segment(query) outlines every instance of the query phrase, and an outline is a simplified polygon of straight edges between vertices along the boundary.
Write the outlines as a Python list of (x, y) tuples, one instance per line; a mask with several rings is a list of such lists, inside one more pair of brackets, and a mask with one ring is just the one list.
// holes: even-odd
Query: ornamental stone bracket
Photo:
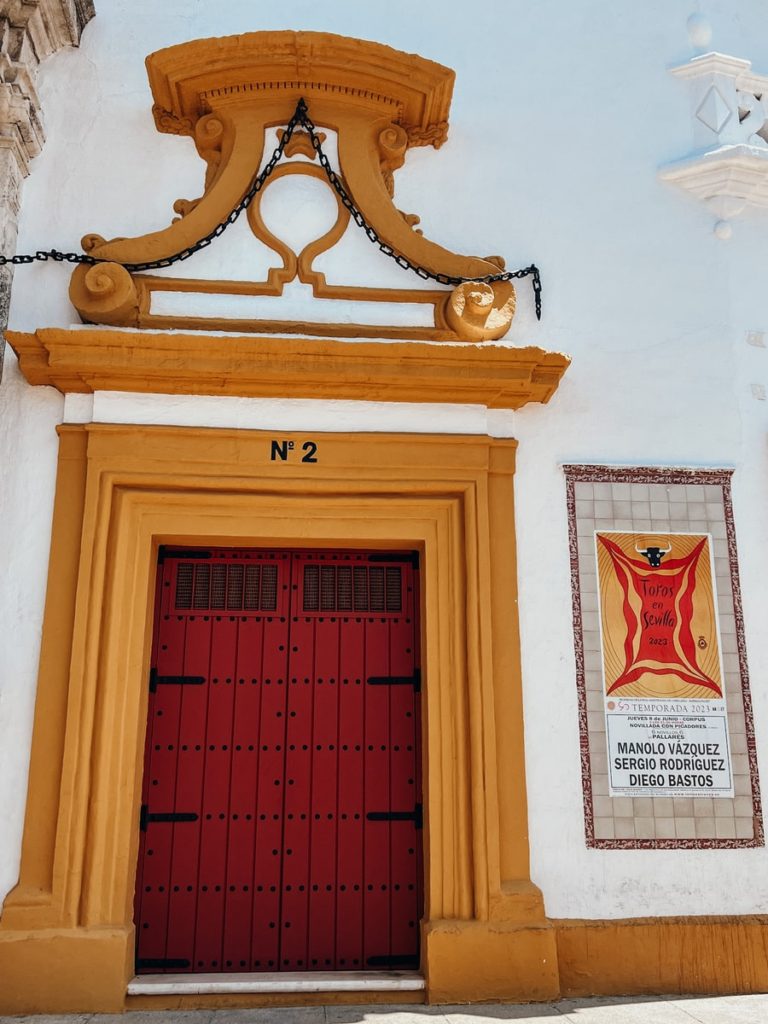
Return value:
[[(97, 234), (86, 235), (82, 243), (86, 252), (103, 263), (75, 268), (69, 297), (85, 322), (142, 328), (302, 334), (330, 337), (372, 337), (408, 340), (474, 342), (498, 339), (508, 331), (515, 309), (515, 290), (509, 282), (476, 283), (503, 270), (501, 258), (458, 255), (425, 238), (417, 228), (418, 216), (398, 210), (394, 202), (394, 172), (403, 165), (410, 147), (442, 145), (445, 140), (455, 72), (434, 62), (380, 44), (323, 33), (277, 31), (187, 42), (151, 54), (146, 62), (154, 102), (153, 113), (158, 131), (190, 136), (206, 166), (204, 194), (196, 199), (179, 199), (173, 208), (178, 215), (169, 226), (139, 237), (106, 240)], [(139, 273), (143, 265), (193, 249), (222, 223), (248, 193), (270, 148), (264, 139), (269, 128), (284, 130), (302, 98), (321, 139), (335, 131), (338, 147), (337, 173), (347, 194), (383, 244), (428, 272), (473, 281), (454, 288), (378, 288), (329, 283), (313, 262), (340, 241), (350, 221), (350, 212), (329, 183), (306, 131), (296, 130), (275, 170), (246, 209), (252, 235), (274, 252), (274, 263), (263, 281), (213, 281)], [(278, 296), (292, 280), (311, 286), (314, 299), (340, 299), (360, 303), (426, 303), (434, 326), (391, 324), (285, 322), (270, 319), (167, 315), (153, 310), (153, 295), (177, 291), (223, 295)], [(260, 209), (263, 192), (275, 181), (289, 175), (307, 175), (327, 184), (337, 202), (337, 222), (298, 252), (266, 227)]]
[(692, 128), (692, 155), (661, 168), (658, 177), (684, 189), (707, 204), (719, 221), (715, 229), (719, 237), (728, 238), (731, 232), (728, 220), (751, 208), (768, 208), (768, 76), (753, 73), (750, 61), (712, 52), (695, 57), (685, 64), (671, 69), (671, 73), (688, 84), (691, 106)]
[[(36, 89), (37, 70), (41, 61), (64, 47), (78, 45), (84, 27), (95, 14), (93, 0), (0, 0), (0, 252), (7, 254), (15, 252), (21, 187), (23, 179), (29, 172), (30, 161), (40, 152), (44, 141), (41, 105)], [(0, 272), (0, 332), (6, 328), (12, 276), (10, 267), (1, 267)], [(4, 343), (0, 340), (0, 373)]]

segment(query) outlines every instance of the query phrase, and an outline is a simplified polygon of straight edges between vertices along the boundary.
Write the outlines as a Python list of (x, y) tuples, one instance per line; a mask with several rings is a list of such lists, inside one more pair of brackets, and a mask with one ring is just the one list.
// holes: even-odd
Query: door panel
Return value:
[(422, 874), (417, 570), (414, 556), (364, 552), (167, 551), (159, 567), (136, 899), (137, 971), (215, 971), (334, 970), (417, 967)]

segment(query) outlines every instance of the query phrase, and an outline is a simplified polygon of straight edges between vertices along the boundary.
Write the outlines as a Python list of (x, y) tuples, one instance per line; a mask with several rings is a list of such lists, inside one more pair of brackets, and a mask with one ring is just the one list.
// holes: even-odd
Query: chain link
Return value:
[[(147, 262), (121, 264), (130, 272), (139, 272), (169, 267), (188, 258), (208, 246), (235, 222), (262, 189), (282, 157), (286, 146), (298, 126), (303, 127), (307, 132), (329, 182), (353, 220), (380, 251), (402, 268), (413, 272), (423, 280), (432, 280), (440, 284), (455, 286), (465, 283), (488, 283), (503, 282), (531, 277), (537, 319), (541, 320), (541, 296), (542, 290), (540, 273), (535, 264), (513, 271), (504, 271), (479, 277), (459, 277), (433, 272), (413, 262), (382, 240), (353, 202), (340, 177), (333, 169), (323, 149), (314, 125), (309, 116), (306, 102), (301, 98), (296, 109), (269, 160), (238, 204), (220, 224), (193, 245), (169, 257)], [(33, 255), (0, 256), (0, 266), (12, 266), (49, 261), (94, 265), (104, 261), (82, 253), (66, 253), (52, 249), (45, 251), (39, 250)]]
[(537, 319), (541, 320), (541, 294), (542, 290), (539, 270), (534, 264), (516, 271), (504, 271), (479, 277), (461, 277), (432, 272), (421, 266), (414, 263), (381, 240), (375, 229), (367, 223), (363, 215), (358, 209), (344, 187), (340, 177), (336, 174), (323, 150), (313, 122), (309, 118), (305, 101), (301, 99), (296, 112), (301, 114), (301, 123), (308, 133), (319, 160), (331, 185), (356, 224), (363, 229), (371, 242), (377, 246), (382, 253), (391, 258), (401, 267), (415, 273), (424, 280), (433, 280), (441, 284), (454, 286), (465, 283), (487, 283), (502, 282), (531, 277), (534, 293), (535, 307)]

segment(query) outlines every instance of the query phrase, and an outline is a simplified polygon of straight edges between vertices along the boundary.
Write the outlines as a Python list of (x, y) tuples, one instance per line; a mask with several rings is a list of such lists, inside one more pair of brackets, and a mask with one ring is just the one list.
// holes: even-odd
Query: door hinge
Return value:
[(191, 812), (170, 812), (150, 813), (147, 804), (142, 804), (140, 814), (140, 827), (141, 831), (146, 831), (149, 823), (172, 822), (192, 822), (197, 821), (199, 817), (197, 813)]
[(421, 803), (417, 803), (412, 811), (371, 811), (366, 814), (367, 820), (374, 821), (413, 821), (416, 829), (423, 829), (423, 807)]
[(159, 685), (204, 685), (206, 681), (206, 677), (201, 676), (183, 675), (158, 675), (156, 667), (150, 670), (149, 683), (149, 689), (151, 693), (155, 693)]
[(421, 676), (420, 669), (416, 668), (411, 676), (372, 676), (367, 679), (368, 685), (385, 686), (408, 685), (413, 686), (415, 693), (421, 693)]

